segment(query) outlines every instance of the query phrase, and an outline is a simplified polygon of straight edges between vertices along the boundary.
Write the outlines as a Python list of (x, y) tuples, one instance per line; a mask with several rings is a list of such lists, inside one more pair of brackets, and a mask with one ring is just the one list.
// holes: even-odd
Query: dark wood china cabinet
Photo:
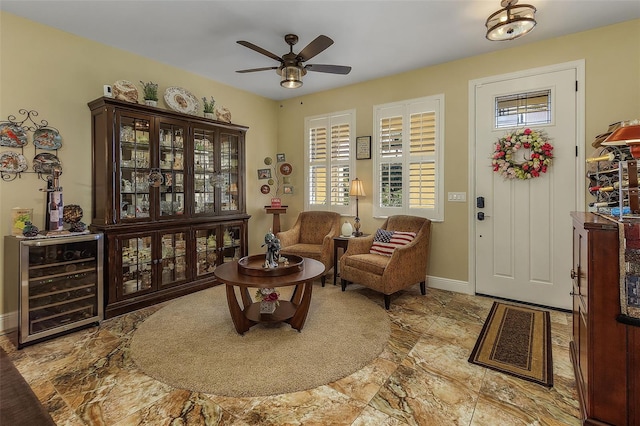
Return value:
[(246, 127), (107, 98), (101, 98), (89, 103), (92, 116), (93, 165), (92, 182), (92, 230), (105, 233), (105, 314), (107, 318), (212, 286), (216, 283), (213, 272), (217, 265), (247, 255), (248, 216), (245, 205), (245, 139)]

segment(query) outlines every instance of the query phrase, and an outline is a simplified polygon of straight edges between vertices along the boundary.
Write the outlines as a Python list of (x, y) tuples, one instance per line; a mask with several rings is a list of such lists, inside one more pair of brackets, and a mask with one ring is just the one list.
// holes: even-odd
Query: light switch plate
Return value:
[(466, 202), (466, 192), (448, 192), (448, 201), (457, 202)]

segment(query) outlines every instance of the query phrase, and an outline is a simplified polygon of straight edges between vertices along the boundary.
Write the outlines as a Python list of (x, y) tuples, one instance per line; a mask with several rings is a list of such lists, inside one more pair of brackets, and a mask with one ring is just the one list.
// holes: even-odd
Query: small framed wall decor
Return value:
[(271, 169), (258, 169), (258, 179), (268, 179), (272, 177), (271, 174)]
[(371, 159), (371, 136), (356, 137), (356, 160)]
[(284, 159), (286, 158), (284, 153), (278, 153), (276, 156), (278, 164), (279, 163), (287, 161)]

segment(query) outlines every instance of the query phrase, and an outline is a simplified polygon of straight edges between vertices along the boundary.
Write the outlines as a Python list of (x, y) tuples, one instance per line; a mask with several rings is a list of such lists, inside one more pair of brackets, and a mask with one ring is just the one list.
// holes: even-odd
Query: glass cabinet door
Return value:
[(160, 274), (161, 278), (161, 286), (166, 286), (185, 281), (188, 277), (187, 258), (187, 235), (186, 231), (171, 232), (163, 233), (161, 237), (161, 270)]
[(159, 134), (159, 164), (161, 176), (160, 181), (161, 183), (159, 197), (160, 216), (171, 216), (183, 214), (185, 206), (184, 154), (185, 126), (180, 124), (160, 123)]
[(241, 246), (241, 237), (242, 225), (238, 224), (239, 225), (231, 225), (223, 226), (223, 244), (221, 249), (222, 255), (221, 263), (229, 262), (240, 259), (242, 255)]
[(218, 263), (218, 238), (217, 238), (219, 227), (211, 227), (213, 228), (201, 229), (196, 229), (195, 232), (197, 257), (196, 272), (197, 277), (214, 272), (215, 269)]
[(140, 292), (150, 291), (152, 287), (152, 267), (153, 263), (152, 250), (152, 244), (153, 240), (152, 235), (139, 235), (135, 236), (127, 236), (119, 237), (121, 250), (122, 280), (120, 284), (119, 294), (125, 297), (132, 296)]
[(149, 178), (151, 170), (150, 135), (150, 119), (120, 115), (119, 120), (119, 144), (120, 148), (119, 157), (120, 187), (119, 193), (120, 219), (129, 220), (150, 217), (150, 191)]
[(239, 173), (238, 164), (239, 159), (238, 146), (238, 136), (222, 133), (220, 148), (222, 182), (221, 183), (221, 211), (234, 211), (239, 210), (239, 196), (238, 189), (240, 184), (238, 180)]
[(193, 162), (194, 210), (194, 214), (202, 214), (213, 215), (215, 212), (215, 192), (217, 181), (216, 165), (215, 163), (216, 155), (214, 145), (214, 131), (205, 129), (194, 129), (194, 158)]

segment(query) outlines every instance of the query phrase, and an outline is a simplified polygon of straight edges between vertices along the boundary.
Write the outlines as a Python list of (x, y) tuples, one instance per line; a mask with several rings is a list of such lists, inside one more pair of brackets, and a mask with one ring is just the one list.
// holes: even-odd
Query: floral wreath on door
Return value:
[[(492, 163), (493, 171), (498, 173), (506, 179), (515, 179), (526, 180), (539, 177), (542, 174), (547, 172), (553, 158), (553, 146), (550, 142), (545, 132), (541, 130), (533, 130), (529, 128), (519, 129), (507, 134), (501, 138), (495, 143), (494, 150), (492, 157)], [(516, 152), (522, 149), (526, 149), (530, 150), (530, 155), (528, 159), (525, 155), (523, 162), (515, 162), (515, 156)]]

